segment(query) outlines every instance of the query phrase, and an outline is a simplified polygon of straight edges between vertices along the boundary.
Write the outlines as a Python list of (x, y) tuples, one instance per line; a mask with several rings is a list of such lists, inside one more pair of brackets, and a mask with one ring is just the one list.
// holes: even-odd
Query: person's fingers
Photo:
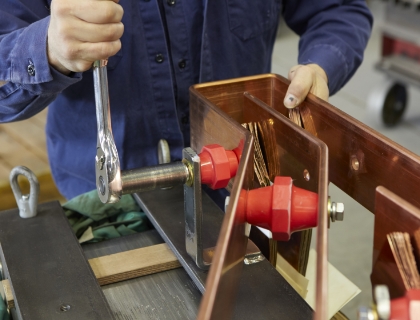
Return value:
[(73, 15), (81, 20), (91, 23), (102, 24), (111, 23), (115, 23), (120, 22), (123, 16), (124, 12), (122, 6), (112, 1), (100, 1), (95, 0), (91, 1), (81, 1), (71, 9), (72, 16)]
[(114, 40), (116, 41), (105, 42), (101, 42), (89, 44), (85, 43), (80, 45), (80, 53), (76, 58), (79, 59), (93, 62), (93, 61), (101, 59), (106, 59), (116, 54), (121, 48), (121, 40)]
[(326, 101), (328, 101), (329, 96), (328, 79), (328, 78), (325, 72), (319, 65), (315, 64), (306, 65), (315, 71), (315, 80), (310, 91), (312, 93), (318, 97)]
[(68, 29), (67, 35), (72, 39), (82, 42), (94, 43), (101, 42), (108, 42), (117, 40), (121, 38), (123, 34), (124, 30), (124, 26), (121, 22), (117, 23), (101, 24), (94, 24), (81, 21), (80, 23), (74, 24), (70, 31)]
[(288, 108), (293, 108), (297, 106), (300, 102), (304, 100), (312, 86), (313, 81), (314, 81), (312, 72), (305, 66), (300, 66), (291, 69), (289, 73), (289, 78), (291, 81), (284, 99), (284, 105)]
[(299, 105), (306, 97), (309, 92), (314, 94), (324, 100), (328, 100), (329, 95), (328, 82), (327, 77), (323, 69), (317, 65), (313, 64), (308, 65), (298, 65), (291, 68), (288, 76), (291, 81), (284, 100), (284, 105), (288, 108), (293, 108)]
[(50, 65), (66, 75), (71, 71), (76, 72), (81, 72), (89, 69), (93, 61), (107, 58), (117, 53), (121, 47), (121, 43), (120, 39), (124, 31), (124, 27), (121, 21), (123, 14), (123, 8), (118, 4), (118, 0), (87, 0), (79, 1), (53, 0), (51, 7), (51, 15), (47, 41), (48, 57)]
[[(72, 49), (67, 50), (64, 48), (63, 52), (62, 50), (63, 55), (61, 55), (59, 60), (62, 66), (71, 71), (76, 72), (82, 72), (87, 70), (91, 68), (92, 64), (95, 60), (106, 59), (116, 54), (121, 48), (121, 44), (120, 40), (116, 40), (110, 42), (88, 43), (81, 43), (74, 45)], [(71, 43), (68, 44), (71, 46)]]
[(327, 82), (319, 77), (320, 76), (317, 76), (316, 80), (311, 89), (310, 90), (311, 94), (312, 93), (323, 100), (328, 101), (329, 97), (329, 90)]

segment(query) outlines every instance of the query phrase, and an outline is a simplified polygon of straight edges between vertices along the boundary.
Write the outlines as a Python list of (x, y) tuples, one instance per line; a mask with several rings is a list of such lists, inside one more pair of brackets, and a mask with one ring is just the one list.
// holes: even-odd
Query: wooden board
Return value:
[(3, 288), (5, 296), (4, 298), (7, 302), (7, 305), (9, 309), (14, 308), (15, 306), (13, 293), (11, 288), (10, 283), (8, 280), (3, 280), (2, 283)]
[(168, 246), (165, 244), (160, 244), (119, 253), (92, 259), (89, 260), (90, 265), (100, 285), (104, 285), (142, 276), (181, 267), (181, 265), (178, 260)]
[(1, 125), (2, 132), (6, 133), (16, 144), (21, 146), (25, 148), (27, 152), (31, 152), (44, 162), (48, 164), (48, 158), (46, 152), (45, 122), (40, 118), (45, 118), (46, 114), (45, 112), (39, 114), (32, 118), (23, 121), (19, 121), (11, 123)]
[(11, 137), (4, 129), (8, 125), (0, 125), (0, 145), (2, 146), (0, 149), (0, 159), (2, 164), (4, 168), (0, 173), (0, 181), (8, 181), (10, 172), (12, 168), (16, 166), (21, 165), (25, 166), (29, 168), (35, 173), (49, 171), (49, 167), (48, 162), (40, 157), (34, 153), (24, 145), (20, 143)]
[[(43, 172), (49, 170), (47, 153), (46, 148), (46, 144), (45, 127), (47, 115), (47, 109), (45, 109), (33, 117), (27, 120), (9, 123), (0, 124), (0, 131), (1, 145), (2, 147), (0, 151), (0, 182), (8, 178), (8, 174), (11, 168), (18, 165), (25, 165), (31, 168), (34, 172), (38, 173), (38, 167), (34, 168), (33, 166), (39, 166)], [(1, 168), (3, 167), (7, 168), (6, 172)]]
[[(22, 165), (27, 167), (35, 173), (40, 183), (40, 194), (39, 203), (54, 200), (65, 201), (58, 191), (51, 176), (46, 147), (45, 127), (47, 114), (47, 109), (44, 110), (32, 118), (23, 121), (3, 124), (0, 125), (0, 211), (15, 208), (17, 207), (9, 182), (9, 175), (11, 170), (16, 166)], [(29, 185), (24, 177), (19, 177), (19, 183), (23, 193), (28, 193)]]
[[(181, 265), (176, 257), (166, 243), (136, 249), (96, 258), (90, 259), (88, 261), (98, 281), (101, 286), (138, 277), (181, 267)], [(5, 298), (9, 309), (14, 307), (14, 297), (10, 286), (10, 282), (7, 279), (2, 281), (1, 280), (5, 294)]]

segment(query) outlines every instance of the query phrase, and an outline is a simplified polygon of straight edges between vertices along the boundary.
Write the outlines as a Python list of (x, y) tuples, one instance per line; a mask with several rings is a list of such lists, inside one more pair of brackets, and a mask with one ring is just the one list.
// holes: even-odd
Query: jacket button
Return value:
[(186, 61), (184, 60), (180, 60), (178, 64), (178, 65), (180, 69), (184, 69), (186, 66)]
[(162, 63), (164, 59), (162, 54), (157, 54), (155, 57), (155, 61), (158, 63)]
[(168, 5), (171, 6), (175, 5), (176, 1), (177, 0), (167, 0)]
[(29, 64), (27, 67), (27, 71), (30, 76), (35, 76), (35, 66), (33, 64)]

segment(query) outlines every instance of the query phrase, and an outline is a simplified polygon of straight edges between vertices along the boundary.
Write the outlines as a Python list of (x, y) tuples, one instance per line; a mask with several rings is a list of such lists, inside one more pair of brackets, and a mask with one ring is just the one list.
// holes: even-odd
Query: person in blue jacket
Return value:
[(228, 0), (3, 0), (0, 7), (0, 123), (26, 119), (49, 106), (46, 130), (49, 159), (53, 176), (61, 193), (68, 199), (95, 188), (95, 161), (97, 134), (92, 68), (93, 61), (108, 58), (108, 78), (113, 132), (120, 158), (121, 170), (157, 164), (157, 144), (160, 139), (166, 139), (170, 145), (172, 160), (180, 160), (182, 147), (189, 146), (189, 88), (192, 84), (270, 72), (272, 52), (280, 17), (300, 36), (298, 64), (291, 68), (288, 76), (292, 81), (284, 102), (287, 107), (292, 108), (297, 105), (311, 92), (324, 99), (338, 91), (352, 76), (360, 64), (371, 30), (372, 18), (364, 0), (261, 0), (255, 1)]

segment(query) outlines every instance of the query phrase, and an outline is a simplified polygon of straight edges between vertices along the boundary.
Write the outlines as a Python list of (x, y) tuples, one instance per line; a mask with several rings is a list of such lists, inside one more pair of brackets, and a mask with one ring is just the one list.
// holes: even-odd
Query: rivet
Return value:
[(304, 169), (303, 174), (304, 179), (307, 181), (311, 180), (310, 179), (310, 174), (308, 170), (306, 169)]
[(353, 156), (351, 159), (351, 166), (354, 171), (358, 171), (360, 168), (360, 164), (357, 158), (358, 157)]

